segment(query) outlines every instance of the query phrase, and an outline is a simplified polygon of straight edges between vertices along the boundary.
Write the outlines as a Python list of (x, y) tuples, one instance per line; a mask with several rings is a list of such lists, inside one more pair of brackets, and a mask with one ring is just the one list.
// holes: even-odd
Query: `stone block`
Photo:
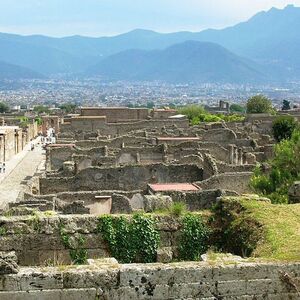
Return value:
[(162, 263), (168, 263), (172, 261), (173, 257), (173, 252), (171, 247), (165, 247), (158, 249), (157, 254), (157, 262)]
[(18, 260), (16, 255), (15, 252), (11, 252), (7, 253), (3, 252), (0, 252), (0, 275), (12, 274), (16, 274), (19, 272), (19, 268), (17, 262)]

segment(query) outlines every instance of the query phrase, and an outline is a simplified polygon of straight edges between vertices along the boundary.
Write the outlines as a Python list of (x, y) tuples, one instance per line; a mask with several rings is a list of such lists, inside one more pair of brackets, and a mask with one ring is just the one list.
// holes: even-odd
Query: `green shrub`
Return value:
[(131, 222), (124, 217), (120, 217), (104, 216), (99, 218), (98, 232), (102, 234), (104, 239), (108, 244), (112, 255), (119, 261), (123, 263), (141, 262), (145, 263), (156, 262), (156, 255), (159, 244), (159, 234), (155, 226), (155, 222), (151, 217), (140, 214), (133, 215)]
[(270, 113), (274, 111), (273, 109), (271, 100), (266, 97), (262, 95), (256, 95), (249, 99), (247, 103), (247, 113)]
[(222, 199), (213, 207), (214, 217), (210, 225), (213, 227), (212, 241), (219, 251), (233, 253), (245, 257), (250, 256), (256, 248), (259, 241), (261, 239), (262, 231), (260, 224), (253, 218), (245, 212), (245, 209), (239, 199)]
[(250, 184), (255, 191), (270, 198), (273, 203), (287, 203), (288, 199), (288, 190), (294, 181), (300, 180), (300, 130), (296, 129), (293, 133), (290, 139), (283, 140), (275, 146), (275, 158), (270, 162), (271, 166), (271, 171), (267, 174), (263, 174), (259, 167), (256, 169), (252, 178)]
[(234, 112), (240, 113), (244, 113), (246, 112), (246, 108), (245, 107), (238, 104), (232, 104), (230, 107), (230, 112), (236, 113)]
[(196, 261), (200, 259), (200, 256), (206, 252), (208, 248), (208, 244), (210, 231), (208, 227), (204, 223), (201, 216), (190, 214), (186, 214), (182, 220), (183, 226), (181, 233), (181, 237), (179, 249), (180, 259), (185, 260)]
[(78, 234), (79, 235), (73, 235), (72, 239), (63, 227), (65, 226), (60, 226), (59, 231), (62, 242), (67, 249), (69, 249), (69, 254), (73, 264), (80, 265), (86, 264), (87, 262), (88, 257), (87, 250), (83, 248), (83, 247), (85, 243), (85, 239), (82, 235)]
[(202, 122), (220, 122), (223, 120), (227, 122), (240, 122), (244, 121), (245, 117), (240, 115), (234, 114), (227, 115), (221, 114), (212, 114), (206, 111), (205, 110), (202, 106), (198, 105), (189, 105), (184, 107), (180, 108), (178, 112), (186, 116), (189, 120), (191, 125), (198, 125)]
[(284, 139), (290, 139), (294, 130), (295, 130), (297, 126), (297, 122), (295, 120), (292, 116), (279, 116), (281, 117), (277, 117), (273, 123), (272, 128), (273, 134), (276, 141), (279, 142)]
[(176, 202), (172, 204), (169, 209), (170, 214), (174, 216), (178, 216), (177, 217), (182, 215), (186, 213), (187, 211), (187, 207), (185, 203), (181, 202)]
[(205, 109), (200, 105), (188, 105), (183, 107), (178, 110), (179, 113), (184, 115), (188, 118), (190, 122), (195, 118), (202, 114), (205, 114)]

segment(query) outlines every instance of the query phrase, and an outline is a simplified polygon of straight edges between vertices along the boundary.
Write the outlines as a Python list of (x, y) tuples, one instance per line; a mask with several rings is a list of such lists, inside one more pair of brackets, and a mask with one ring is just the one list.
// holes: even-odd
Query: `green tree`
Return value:
[(271, 166), (271, 171), (266, 174), (264, 174), (260, 168), (256, 169), (251, 180), (251, 185), (255, 191), (270, 198), (273, 203), (288, 203), (288, 191), (293, 182), (300, 180), (300, 129), (295, 129), (290, 139), (285, 139), (275, 146), (275, 158), (270, 162)]
[[(191, 122), (197, 118), (199, 118), (199, 116), (206, 113), (205, 109), (200, 105), (187, 105), (189, 106), (185, 106), (179, 109), (179, 113), (185, 115), (189, 120)], [(199, 121), (200, 123), (200, 118)]]
[(273, 111), (272, 104), (271, 100), (266, 97), (263, 95), (257, 95), (250, 98), (247, 103), (247, 113), (269, 113)]
[(75, 113), (76, 107), (77, 107), (76, 104), (68, 103), (67, 103), (60, 105), (59, 108), (64, 111), (64, 112), (69, 114), (70, 113)]
[(154, 108), (155, 104), (153, 101), (150, 101), (149, 103), (148, 101), (146, 106), (149, 110), (150, 109)]
[(38, 105), (34, 107), (34, 111), (38, 113), (38, 114), (45, 113), (49, 113), (49, 107), (42, 105)]
[(282, 110), (290, 110), (291, 106), (290, 108), (290, 101), (286, 100), (283, 100)]
[(6, 103), (0, 102), (0, 113), (4, 113), (9, 111), (9, 107)]
[(274, 122), (273, 121), (272, 129), (274, 137), (277, 142), (279, 142), (284, 139), (290, 139), (292, 135), (293, 132), (297, 126), (297, 122), (295, 120), (292, 116), (281, 116), (277, 118), (276, 118)]
[(246, 108), (245, 107), (238, 104), (232, 104), (230, 107), (230, 112), (244, 113), (246, 112)]

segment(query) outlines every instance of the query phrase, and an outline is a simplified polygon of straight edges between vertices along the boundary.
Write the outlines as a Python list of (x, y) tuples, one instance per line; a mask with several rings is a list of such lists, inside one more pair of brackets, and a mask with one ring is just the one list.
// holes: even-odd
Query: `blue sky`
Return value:
[(267, 10), (273, 7), (282, 8), (289, 4), (300, 6), (300, 0), (295, 1), (275, 0), (0, 0), (0, 31), (5, 32), (23, 34), (41, 34), (53, 36), (83, 35), (92, 36), (100, 36), (113, 35), (129, 31), (137, 28), (150, 29), (161, 32), (169, 32), (185, 30), (198, 31), (208, 28), (222, 28), (246, 20), (256, 13), (262, 10)]

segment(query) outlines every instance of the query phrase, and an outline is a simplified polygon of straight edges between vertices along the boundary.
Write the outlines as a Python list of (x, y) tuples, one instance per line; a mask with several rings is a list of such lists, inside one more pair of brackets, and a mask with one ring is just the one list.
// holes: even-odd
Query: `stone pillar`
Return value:
[(136, 162), (139, 164), (141, 160), (140, 155), (140, 153), (136, 153)]
[(230, 164), (234, 164), (234, 156), (235, 152), (234, 145), (229, 145), (229, 162)]
[(238, 165), (243, 165), (243, 150), (244, 149), (240, 148), (238, 150)]
[(237, 165), (238, 165), (238, 151), (237, 147), (234, 147), (234, 164)]
[(108, 155), (108, 146), (104, 146), (104, 156), (107, 157)]

